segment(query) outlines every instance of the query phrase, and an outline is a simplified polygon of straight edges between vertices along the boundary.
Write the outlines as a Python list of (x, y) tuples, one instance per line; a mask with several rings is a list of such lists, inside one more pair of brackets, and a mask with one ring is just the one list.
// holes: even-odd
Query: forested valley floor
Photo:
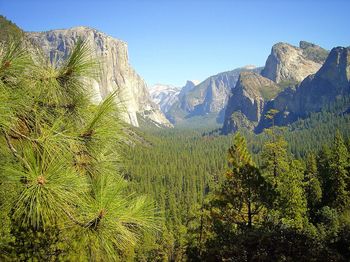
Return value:
[[(231, 261), (275, 261), (283, 260), (292, 261), (320, 261), (326, 258), (336, 261), (345, 261), (349, 254), (349, 217), (348, 203), (341, 207), (340, 200), (342, 194), (349, 200), (349, 150), (350, 116), (340, 114), (334, 108), (311, 115), (308, 119), (300, 120), (288, 127), (276, 127), (257, 135), (242, 131), (240, 136), (221, 136), (218, 129), (213, 128), (192, 130), (188, 129), (161, 130), (146, 128), (139, 134), (144, 140), (129, 149), (126, 153), (128, 161), (126, 166), (125, 177), (130, 181), (132, 189), (151, 196), (162, 219), (161, 229), (157, 234), (145, 236), (141, 243), (130, 255), (137, 260), (167, 260), (220, 261), (225, 258)], [(249, 204), (253, 210), (249, 224), (247, 208)], [(247, 142), (247, 149), (244, 148), (244, 136)], [(265, 184), (265, 188), (261, 189), (257, 185)]]

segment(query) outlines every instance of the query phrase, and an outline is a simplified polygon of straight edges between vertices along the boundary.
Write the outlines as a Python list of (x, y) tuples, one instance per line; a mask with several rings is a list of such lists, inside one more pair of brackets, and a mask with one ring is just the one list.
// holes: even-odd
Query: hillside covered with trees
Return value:
[(160, 128), (140, 117), (141, 128), (133, 127), (122, 120), (123, 106), (117, 103), (118, 90), (108, 95), (99, 103), (92, 102), (92, 78), (98, 78), (100, 61), (93, 56), (88, 44), (79, 39), (65, 61), (51, 61), (38, 49), (22, 39), (24, 33), (1, 16), (0, 25), (4, 33), (0, 41), (0, 217), (0, 261), (348, 261), (350, 254), (350, 132), (349, 96), (344, 95), (304, 118), (282, 126), (275, 125), (276, 110), (269, 110), (265, 116), (269, 121), (269, 127), (257, 134), (240, 127), (235, 134), (223, 135), (219, 127), (207, 125), (202, 119), (196, 119), (198, 128)]

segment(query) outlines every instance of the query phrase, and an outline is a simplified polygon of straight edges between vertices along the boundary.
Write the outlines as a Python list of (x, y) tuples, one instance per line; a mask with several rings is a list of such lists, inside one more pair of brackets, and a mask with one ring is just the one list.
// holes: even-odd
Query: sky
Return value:
[(273, 44), (280, 42), (287, 42), (296, 46), (301, 39), (318, 44), (327, 49), (337, 46), (350, 46), (349, 20), (350, 1), (346, 0), (194, 0), (62, 0), (0, 0), (0, 13), (26, 31), (43, 31), (81, 26), (89, 26), (128, 43), (130, 65), (146, 80), (149, 86), (156, 83), (170, 84), (181, 87), (188, 80), (203, 80), (212, 75), (246, 65), (263, 66)]

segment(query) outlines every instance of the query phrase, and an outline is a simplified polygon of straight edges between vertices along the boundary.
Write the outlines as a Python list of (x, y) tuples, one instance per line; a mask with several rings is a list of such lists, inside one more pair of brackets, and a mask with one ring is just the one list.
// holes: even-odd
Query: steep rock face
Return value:
[[(316, 74), (309, 76), (302, 81), (298, 87), (294, 90), (287, 89), (270, 102), (266, 109), (273, 108), (278, 110), (279, 112), (276, 116), (275, 123), (278, 125), (284, 125), (292, 122), (299, 118), (307, 117), (312, 112), (318, 112), (325, 106), (345, 96), (350, 95), (350, 48), (338, 47), (332, 49), (324, 64)], [(270, 121), (263, 119), (257, 129), (258, 132), (271, 125)]]
[(208, 78), (202, 82), (194, 86), (189, 81), (179, 94), (179, 102), (174, 104), (170, 111), (168, 113), (169, 117), (173, 122), (180, 121), (185, 118), (187, 119), (191, 119), (191, 117), (208, 115), (209, 114), (216, 118), (218, 122), (222, 122), (225, 108), (227, 104), (228, 98), (232, 88), (234, 88), (239, 77), (240, 72), (247, 71), (261, 72), (261, 68), (257, 68), (253, 66), (238, 68), (234, 70), (217, 74)]
[(149, 90), (151, 97), (154, 103), (158, 104), (160, 107), (161, 111), (165, 114), (168, 112), (172, 105), (178, 101), (180, 92), (179, 88), (173, 86), (171, 85), (158, 84), (151, 86)]
[(233, 132), (240, 128), (245, 128), (251, 130), (253, 130), (260, 120), (266, 101), (273, 98), (281, 91), (280, 87), (270, 80), (254, 72), (242, 72), (230, 98), (225, 112), (225, 117), (223, 129), (223, 133), (228, 133)]
[(316, 74), (308, 77), (303, 81), (297, 89), (291, 108), (292, 111), (299, 115), (307, 114), (311, 112), (319, 111), (324, 105), (333, 101), (338, 97), (340, 97), (349, 94), (350, 90), (350, 48), (339, 47), (332, 49), (332, 50), (323, 66), (321, 68)]
[(170, 126), (170, 123), (160, 111), (159, 106), (152, 102), (144, 80), (141, 78), (129, 64), (128, 59), (128, 52), (126, 43), (111, 37), (103, 33), (93, 29), (85, 27), (76, 27), (71, 29), (61, 30), (54, 30), (46, 32), (35, 32), (27, 33), (27, 37), (43, 49), (44, 52), (49, 56), (51, 60), (61, 59), (62, 60), (66, 59), (79, 38), (85, 40), (91, 48), (94, 55), (100, 59), (101, 63), (100, 69), (101, 73), (94, 85), (97, 93), (94, 99), (99, 100), (104, 98), (110, 93), (116, 90), (120, 91), (119, 99), (123, 104), (126, 112), (124, 116), (126, 121), (135, 126), (139, 126), (137, 115), (138, 114), (157, 125)]
[(186, 84), (181, 89), (179, 95), (179, 99), (181, 99), (182, 100), (184, 96), (185, 96), (195, 88), (195, 86), (199, 84), (200, 82), (201, 81), (193, 80), (187, 80)]
[(187, 111), (193, 114), (202, 114), (215, 112), (219, 112), (226, 106), (231, 89), (234, 87), (238, 79), (240, 72), (252, 70), (255, 68), (250, 67), (248, 68), (239, 68), (231, 71), (220, 73), (214, 76), (208, 78), (199, 84), (193, 89), (184, 96), (181, 102), (182, 109)]
[(261, 73), (261, 75), (277, 83), (299, 83), (306, 77), (317, 72), (322, 65), (324, 59), (327, 51), (318, 46), (302, 41), (301, 40), (299, 48), (286, 43), (278, 43), (273, 46), (264, 68)]

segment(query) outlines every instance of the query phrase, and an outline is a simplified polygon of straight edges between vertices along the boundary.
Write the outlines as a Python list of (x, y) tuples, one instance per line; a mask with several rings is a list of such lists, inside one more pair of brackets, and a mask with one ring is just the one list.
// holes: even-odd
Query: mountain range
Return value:
[[(78, 40), (82, 39), (89, 45), (93, 56), (98, 58), (101, 73), (97, 79), (91, 79), (95, 103), (99, 102), (112, 92), (118, 91), (118, 101), (123, 107), (123, 116), (126, 122), (136, 127), (145, 121), (159, 127), (185, 126), (192, 127), (197, 125), (208, 126), (212, 124), (221, 125), (223, 134), (227, 134), (243, 128), (256, 132), (260, 132), (273, 124), (278, 125), (287, 125), (301, 118), (305, 118), (313, 112), (318, 112), (328, 105), (350, 94), (350, 48), (336, 47), (329, 51), (317, 45), (302, 40), (297, 47), (287, 43), (278, 43), (274, 45), (263, 67), (247, 66), (210, 76), (201, 82), (188, 80), (182, 88), (175, 87), (170, 85), (158, 84), (148, 88), (145, 82), (129, 64), (127, 43), (107, 35), (97, 30), (83, 26), (67, 29), (53, 30), (45, 32), (24, 32), (3, 17), (0, 17), (0, 30), (2, 34), (0, 41), (6, 41), (8, 32), (12, 32), (39, 48), (48, 56), (50, 60), (59, 63), (65, 60)], [(271, 109), (275, 109), (274, 121), (265, 117)]]
[[(176, 98), (174, 97), (170, 100), (171, 104), (162, 107), (167, 109), (163, 112), (170, 121), (175, 125), (193, 125), (194, 119), (197, 118), (205, 117), (205, 121), (212, 120), (212, 122), (223, 123), (224, 113), (231, 90), (233, 89), (238, 79), (241, 72), (249, 71), (254, 72), (260, 72), (262, 68), (258, 68), (254, 66), (244, 66), (246, 67), (239, 68), (229, 71), (220, 73), (209, 77), (201, 82), (191, 81), (187, 81), (184, 87), (182, 87), (180, 92), (176, 93)], [(173, 96), (175, 94), (172, 93), (169, 95)], [(167, 101), (165, 98), (163, 101)]]
[[(278, 43), (273, 46), (264, 66), (260, 67), (249, 66), (218, 74), (210, 77), (196, 85), (187, 83), (180, 92), (172, 93), (172, 102), (168, 106), (163, 105), (165, 115), (175, 126), (183, 123), (190, 125), (195, 123), (194, 118), (198, 123), (198, 118), (203, 121), (208, 121), (208, 116), (218, 124), (222, 123), (222, 133), (227, 134), (243, 128), (256, 132), (260, 132), (265, 128), (272, 126), (272, 120), (266, 117), (270, 109), (275, 109), (274, 124), (279, 125), (287, 125), (301, 118), (305, 118), (314, 112), (318, 112), (330, 104), (342, 99), (350, 94), (349, 78), (350, 74), (350, 63), (349, 48), (337, 47), (329, 51), (317, 45), (301, 40), (298, 47), (287, 43)], [(164, 93), (163, 102), (167, 101)]]

